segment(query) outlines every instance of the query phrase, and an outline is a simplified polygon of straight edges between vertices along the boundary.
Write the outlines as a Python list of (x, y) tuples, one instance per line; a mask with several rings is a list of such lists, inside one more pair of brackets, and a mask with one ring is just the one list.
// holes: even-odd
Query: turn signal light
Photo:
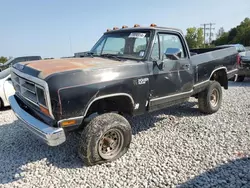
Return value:
[(61, 124), (62, 127), (71, 126), (72, 125), (76, 125), (77, 121), (76, 123), (76, 120), (66, 120), (68, 121), (63, 121)]
[(237, 54), (237, 64), (240, 65), (241, 65), (241, 59), (239, 54)]
[(128, 26), (124, 25), (122, 26), (123, 30), (124, 28), (128, 28)]
[(49, 110), (46, 108), (42, 106), (39, 106), (40, 109), (45, 115), (50, 116)]
[(120, 28), (116, 27), (113, 27), (113, 30), (118, 30)]
[(151, 27), (156, 27), (157, 25), (152, 23), (150, 26)]
[(138, 24), (134, 24), (134, 27), (140, 27), (140, 25)]

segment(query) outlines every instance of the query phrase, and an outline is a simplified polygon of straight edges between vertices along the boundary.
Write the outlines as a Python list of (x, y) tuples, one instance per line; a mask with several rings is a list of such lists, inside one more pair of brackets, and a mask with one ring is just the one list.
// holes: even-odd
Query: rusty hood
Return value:
[(39, 71), (39, 73), (38, 77), (42, 79), (44, 79), (49, 76), (56, 73), (59, 73), (67, 71), (80, 70), (93, 69), (97, 69), (116, 66), (122, 64), (122, 62), (109, 59), (94, 57), (86, 57), (82, 58), (74, 58), (56, 59), (42, 60), (26, 62), (18, 63), (24, 65), (24, 67), (30, 68), (34, 70)]

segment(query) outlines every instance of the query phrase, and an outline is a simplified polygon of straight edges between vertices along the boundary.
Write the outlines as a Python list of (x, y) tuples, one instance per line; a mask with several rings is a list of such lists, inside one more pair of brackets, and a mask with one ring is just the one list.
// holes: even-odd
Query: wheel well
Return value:
[(222, 87), (224, 87), (224, 89), (228, 89), (228, 81), (227, 74), (225, 69), (220, 69), (213, 73), (210, 79), (210, 80), (214, 80), (219, 82)]
[(110, 97), (97, 100), (91, 104), (91, 105), (87, 112), (85, 117), (87, 117), (92, 114), (95, 113), (105, 113), (109, 112), (116, 111), (120, 113), (132, 115), (133, 109), (133, 103), (129, 97), (125, 96), (113, 96), (115, 97)]

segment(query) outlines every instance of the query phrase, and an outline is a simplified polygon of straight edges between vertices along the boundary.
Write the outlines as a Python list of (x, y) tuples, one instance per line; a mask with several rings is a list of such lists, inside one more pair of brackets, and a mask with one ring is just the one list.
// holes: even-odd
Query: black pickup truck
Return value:
[(181, 31), (177, 29), (160, 27), (153, 24), (148, 27), (140, 27), (139, 25), (129, 28), (125, 26), (119, 29), (115, 27), (111, 30), (106, 31), (89, 52), (84, 53), (82, 58), (55, 59), (18, 63), (13, 66), (11, 76), (16, 93), (9, 98), (11, 106), (17, 117), (23, 121), (27, 128), (33, 132), (36, 136), (51, 146), (56, 146), (65, 142), (67, 135), (70, 131), (81, 131), (81, 135), (78, 153), (87, 165), (93, 165), (115, 160), (125, 154), (129, 147), (132, 137), (130, 123), (126, 120), (127, 115), (135, 116), (161, 109), (187, 101), (191, 97), (197, 97), (200, 111), (207, 114), (215, 113), (220, 107), (222, 100), (222, 87), (228, 90), (228, 79), (234, 76), (237, 72), (237, 52), (235, 48), (217, 49), (196, 49), (190, 50)]
[(243, 82), (245, 78), (246, 77), (250, 77), (250, 51), (247, 51), (245, 47), (241, 44), (228, 44), (226, 45), (217, 46), (216, 48), (222, 48), (235, 47), (239, 54), (238, 57), (238, 73), (234, 77), (229, 80), (231, 81)]

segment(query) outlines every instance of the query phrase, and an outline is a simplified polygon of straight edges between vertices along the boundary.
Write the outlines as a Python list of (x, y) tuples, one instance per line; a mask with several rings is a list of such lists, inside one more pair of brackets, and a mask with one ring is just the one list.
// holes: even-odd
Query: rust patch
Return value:
[(29, 62), (26, 66), (37, 70), (41, 72), (39, 76), (39, 77), (43, 79), (47, 77), (52, 74), (66, 71), (77, 70), (77, 69), (82, 70), (89, 68), (93, 68), (104, 67), (113, 64), (119, 64), (122, 62), (114, 61), (109, 59), (97, 58), (69, 58), (67, 59), (60, 59), (42, 60)]

